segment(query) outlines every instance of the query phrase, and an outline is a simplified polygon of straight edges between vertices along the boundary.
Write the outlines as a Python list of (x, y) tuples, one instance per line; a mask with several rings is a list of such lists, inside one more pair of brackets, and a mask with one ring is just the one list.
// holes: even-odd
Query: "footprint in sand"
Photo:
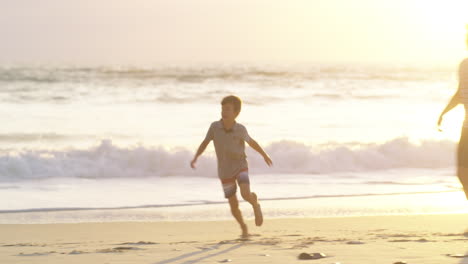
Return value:
[(117, 247), (115, 248), (110, 249), (106, 249), (95, 251), (98, 253), (121, 253), (126, 251), (135, 250), (143, 250), (143, 249), (135, 247)]
[(129, 242), (118, 244), (116, 245), (130, 245), (134, 246), (145, 245), (156, 245), (160, 243), (151, 242), (141, 241), (137, 242)]
[(285, 237), (297, 237), (302, 236), (304, 235), (298, 234), (289, 234), (287, 235), (282, 235)]
[(424, 238), (416, 240), (405, 239), (395, 240), (390, 240), (387, 242), (416, 242), (420, 243), (435, 242), (434, 240), (428, 240)]
[(454, 258), (468, 258), (468, 255), (460, 254), (446, 254), (446, 256)]
[(3, 245), (3, 247), (45, 247), (48, 245), (44, 244), (40, 244), (26, 243), (19, 243), (17, 244), (11, 244)]
[(72, 255), (78, 255), (87, 253), (87, 252), (75, 250), (72, 251), (67, 254)]
[(51, 254), (56, 253), (55, 251), (49, 251), (51, 252), (47, 252), (39, 253), (40, 252), (31, 253), (27, 254), (23, 253), (22, 252), (15, 256), (22, 256), (20, 257), (28, 256), (26, 257), (35, 256), (47, 256)]
[(345, 244), (353, 245), (357, 245), (366, 244), (364, 242), (358, 241), (349, 241)]

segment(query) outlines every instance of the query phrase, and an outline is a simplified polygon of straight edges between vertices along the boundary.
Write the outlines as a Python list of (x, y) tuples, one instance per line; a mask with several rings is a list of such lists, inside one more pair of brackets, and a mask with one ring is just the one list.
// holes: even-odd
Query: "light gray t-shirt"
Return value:
[(228, 131), (225, 130), (221, 119), (212, 123), (207, 133), (205, 140), (213, 140), (217, 158), (218, 170), (218, 175), (220, 179), (226, 179), (234, 177), (242, 170), (248, 168), (245, 151), (245, 142), (251, 140), (245, 127), (237, 122), (233, 125), (232, 129)]

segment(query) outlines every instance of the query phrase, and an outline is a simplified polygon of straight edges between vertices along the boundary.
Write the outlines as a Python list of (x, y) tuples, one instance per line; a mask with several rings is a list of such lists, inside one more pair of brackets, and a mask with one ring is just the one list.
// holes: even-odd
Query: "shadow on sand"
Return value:
[[(219, 244), (214, 246), (207, 248), (202, 249), (198, 251), (191, 252), (180, 256), (169, 259), (154, 263), (152, 264), (165, 264), (172, 263), (197, 255), (214, 250), (220, 249), (218, 248), (224, 244)], [(241, 243), (239, 244), (235, 244), (225, 249), (220, 251), (215, 251), (214, 253), (195, 259), (191, 260), (187, 260), (181, 264), (193, 264), (197, 263), (202, 260), (214, 257), (234, 250), (244, 245)]]

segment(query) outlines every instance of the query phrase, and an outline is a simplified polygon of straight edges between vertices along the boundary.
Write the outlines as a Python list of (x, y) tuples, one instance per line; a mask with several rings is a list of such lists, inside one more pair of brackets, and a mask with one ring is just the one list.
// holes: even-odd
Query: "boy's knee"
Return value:
[(241, 194), (242, 198), (246, 201), (250, 201), (251, 199), (251, 193), (249, 192), (241, 192)]

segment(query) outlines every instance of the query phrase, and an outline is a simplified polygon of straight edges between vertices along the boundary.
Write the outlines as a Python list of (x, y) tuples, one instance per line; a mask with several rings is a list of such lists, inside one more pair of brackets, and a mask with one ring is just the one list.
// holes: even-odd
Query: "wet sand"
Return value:
[[(319, 218), (265, 219), (263, 227), (255, 227), (252, 218), (248, 222), (251, 235), (247, 240), (239, 238), (240, 230), (234, 221), (191, 222), (141, 222), (62, 224), (22, 225), (0, 225), (0, 263), (69, 263), (148, 263), (155, 264), (234, 263), (328, 263), (355, 264), (396, 263), (400, 262), (432, 264), (449, 263), (468, 263), (468, 214), (455, 214), (453, 215), (427, 215)], [(313, 260), (298, 260), (300, 253), (323, 253), (324, 258)]]

